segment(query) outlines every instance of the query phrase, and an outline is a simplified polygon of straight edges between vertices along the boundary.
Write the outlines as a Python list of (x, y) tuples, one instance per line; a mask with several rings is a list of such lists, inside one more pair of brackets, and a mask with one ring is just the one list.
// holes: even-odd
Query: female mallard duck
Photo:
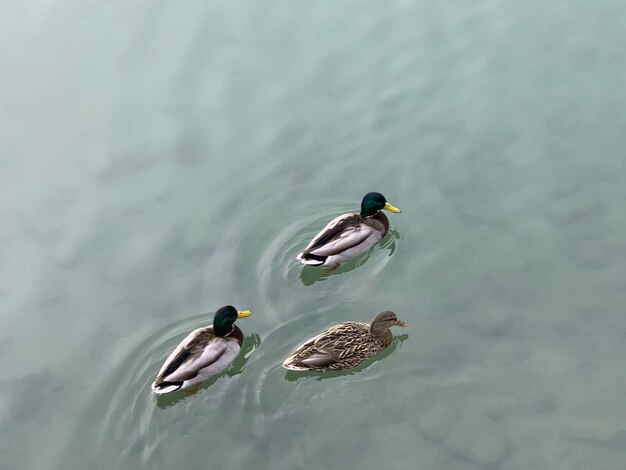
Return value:
[(324, 229), (315, 236), (302, 253), (297, 256), (298, 260), (307, 265), (335, 265), (332, 269), (336, 269), (340, 263), (357, 257), (365, 253), (376, 243), (384, 237), (389, 228), (389, 220), (380, 210), (386, 210), (396, 213), (402, 212), (397, 208), (391, 205), (381, 193), (371, 192), (363, 196), (360, 214), (350, 213), (341, 215), (332, 220)]
[(356, 366), (375, 354), (387, 348), (392, 343), (392, 334), (389, 328), (393, 326), (407, 327), (407, 323), (397, 319), (396, 314), (390, 311), (385, 311), (376, 315), (370, 324), (358, 322), (346, 322), (335, 325), (327, 329), (298, 347), (295, 352), (283, 362), (283, 367), (290, 370), (300, 371), (309, 370), (319, 371), (348, 369)]
[(243, 335), (241, 331), (234, 323), (238, 318), (244, 318), (251, 315), (250, 310), (238, 311), (231, 305), (218, 309), (214, 316), (214, 321), (212, 325), (194, 330), (184, 339), (170, 355), (161, 368), (152, 386), (152, 391), (157, 394), (164, 394), (196, 385), (196, 392), (200, 383), (215, 375), (219, 374), (233, 361), (240, 351), (243, 340)]

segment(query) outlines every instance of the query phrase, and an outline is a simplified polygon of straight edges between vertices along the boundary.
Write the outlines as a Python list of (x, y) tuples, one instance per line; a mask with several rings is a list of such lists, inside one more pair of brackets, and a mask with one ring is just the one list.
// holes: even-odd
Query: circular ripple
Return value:
[[(286, 213), (281, 216), (281, 220), (291, 220), (291, 222), (271, 227), (271, 232), (261, 233), (252, 229), (238, 239), (232, 238), (233, 242), (239, 243), (241, 249), (235, 249), (236, 256), (233, 264), (237, 285), (256, 286), (256, 299), (260, 299), (267, 308), (268, 314), (274, 315), (289, 308), (305, 305), (322, 297), (332, 299), (345, 283), (339, 282), (347, 274), (367, 264), (367, 271), (362, 276), (370, 279), (379, 275), (390, 263), (400, 238), (399, 232), (393, 226), (386, 236), (366, 254), (354, 260), (344, 263), (335, 271), (327, 273), (328, 267), (303, 266), (296, 258), (314, 236), (334, 217), (354, 210), (354, 204), (318, 203), (308, 202), (309, 207), (296, 213)], [(275, 211), (273, 200), (269, 200), (253, 211), (260, 218)], [(253, 246), (261, 254), (252, 259), (245, 255)], [(356, 296), (347, 291), (341, 294), (342, 301), (348, 301)], [(254, 216), (246, 221), (250, 227), (256, 226)], [(274, 321), (285, 319), (279, 315)], [(298, 298), (298, 305), (293, 299)]]
[(185, 390), (155, 397), (150, 386), (163, 362), (180, 341), (192, 330), (210, 323), (213, 313), (205, 313), (171, 323), (152, 333), (128, 353), (103, 384), (102, 390), (92, 401), (81, 419), (92, 421), (97, 414), (101, 422), (96, 435), (89, 438), (105, 447), (110, 446), (112, 459), (119, 459), (119, 467), (109, 460), (107, 468), (123, 468), (133, 463), (148, 467), (157, 459), (161, 459), (159, 444), (165, 439), (176, 437), (193, 429), (209, 425), (216, 419), (214, 409), (230, 408), (233, 390), (237, 390), (236, 382), (251, 354), (261, 344), (258, 334), (249, 334), (245, 336), (241, 352), (232, 364), (223, 373), (204, 382), (197, 395), (189, 396)]
[[(406, 334), (395, 335), (390, 347), (357, 367), (346, 371), (318, 372), (298, 372), (288, 371), (282, 368), (282, 362), (300, 344), (329, 326), (349, 319), (367, 321), (362, 315), (368, 308), (360, 304), (356, 310), (353, 305), (349, 307), (327, 307), (303, 313), (283, 322), (266, 335), (264, 342), (272, 347), (258, 349), (251, 361), (250, 365), (256, 372), (255, 383), (246, 390), (245, 402), (253, 404), (267, 423), (275, 422), (290, 411), (311, 401), (331, 399), (335, 395), (346, 395), (360, 383), (402, 379), (403, 372), (397, 368), (386, 367), (386, 358), (394, 353), (410, 335)], [(318, 384), (311, 387), (311, 381)]]

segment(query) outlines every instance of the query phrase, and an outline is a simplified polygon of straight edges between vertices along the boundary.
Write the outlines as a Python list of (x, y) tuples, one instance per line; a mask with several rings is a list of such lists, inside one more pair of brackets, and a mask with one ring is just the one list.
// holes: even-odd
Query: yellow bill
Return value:
[(249, 310), (245, 310), (241, 311), (236, 312), (238, 313), (237, 318), (243, 318), (248, 317), (252, 315), (252, 312)]
[(386, 202), (384, 207), (382, 208), (385, 210), (392, 211), (390, 212), (396, 213), (400, 213), (401, 211), (401, 210), (395, 207), (388, 202)]

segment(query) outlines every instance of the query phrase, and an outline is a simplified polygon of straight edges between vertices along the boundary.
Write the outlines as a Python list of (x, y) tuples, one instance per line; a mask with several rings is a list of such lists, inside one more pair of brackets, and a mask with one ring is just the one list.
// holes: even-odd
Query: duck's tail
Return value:
[(310, 368), (301, 366), (296, 363), (295, 359), (292, 356), (288, 358), (283, 362), (282, 367), (288, 370), (297, 371), (306, 371), (311, 370)]
[(328, 257), (326, 256), (322, 256), (303, 252), (298, 255), (296, 259), (304, 264), (308, 265), (317, 266), (323, 265), (326, 261)]
[(166, 381), (158, 383), (154, 382), (151, 387), (153, 392), (158, 395), (163, 394), (169, 393), (180, 389), (183, 385), (183, 381), (177, 381), (169, 382)]

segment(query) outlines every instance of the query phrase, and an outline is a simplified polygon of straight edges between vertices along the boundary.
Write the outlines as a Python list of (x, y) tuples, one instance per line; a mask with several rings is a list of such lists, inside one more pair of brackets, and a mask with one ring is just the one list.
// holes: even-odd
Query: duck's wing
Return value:
[(373, 233), (374, 228), (364, 223), (362, 217), (357, 214), (344, 214), (332, 220), (322, 231), (317, 234), (305, 249), (302, 255), (330, 256), (335, 255), (349, 249), (362, 243)]
[(199, 371), (218, 361), (227, 350), (227, 340), (214, 335), (212, 327), (199, 328), (188, 335), (168, 358), (159, 372), (157, 382), (175, 382), (188, 380), (195, 377)]

